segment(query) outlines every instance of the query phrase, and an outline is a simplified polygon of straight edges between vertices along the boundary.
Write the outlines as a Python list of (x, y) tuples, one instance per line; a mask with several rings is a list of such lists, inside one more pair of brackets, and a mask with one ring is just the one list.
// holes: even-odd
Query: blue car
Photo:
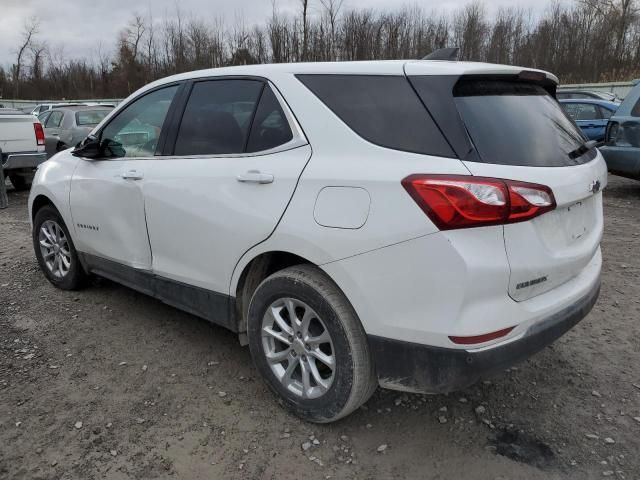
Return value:
[(635, 86), (620, 105), (615, 115), (611, 117), (607, 127), (605, 145), (600, 150), (607, 164), (609, 171), (618, 175), (636, 179), (640, 179), (640, 81)]
[(592, 99), (560, 99), (559, 101), (565, 111), (576, 123), (580, 128), (586, 137), (590, 140), (602, 141), (605, 137), (606, 128), (609, 120), (615, 113), (620, 104), (604, 100)]

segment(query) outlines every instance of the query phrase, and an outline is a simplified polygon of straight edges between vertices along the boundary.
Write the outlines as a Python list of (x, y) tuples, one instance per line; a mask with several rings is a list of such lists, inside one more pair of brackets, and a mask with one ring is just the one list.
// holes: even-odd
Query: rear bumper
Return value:
[(2, 158), (2, 167), (4, 170), (25, 168), (34, 168), (47, 160), (46, 153), (42, 152), (43, 153), (29, 153), (9, 154)]
[(600, 289), (599, 277), (589, 291), (575, 302), (555, 313), (531, 325), (521, 337), (508, 343), (475, 351), (436, 347), (369, 335), (369, 344), (375, 360), (379, 382), (382, 387), (397, 390), (426, 393), (444, 393), (462, 389), (474, 383), (483, 376), (505, 368), (529, 357), (554, 341), (569, 330), (588, 314), (596, 302)]

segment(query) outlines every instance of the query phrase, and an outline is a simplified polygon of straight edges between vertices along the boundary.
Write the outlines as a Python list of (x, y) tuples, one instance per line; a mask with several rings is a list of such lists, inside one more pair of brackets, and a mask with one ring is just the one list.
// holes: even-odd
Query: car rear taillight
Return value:
[(43, 128), (41, 123), (37, 122), (33, 123), (37, 144), (39, 146), (44, 146), (45, 144), (45, 136)]
[(418, 205), (440, 230), (445, 230), (512, 223), (529, 220), (555, 208), (556, 204), (551, 188), (543, 185), (510, 180), (460, 175), (428, 175), (416, 174), (405, 178), (401, 183)]

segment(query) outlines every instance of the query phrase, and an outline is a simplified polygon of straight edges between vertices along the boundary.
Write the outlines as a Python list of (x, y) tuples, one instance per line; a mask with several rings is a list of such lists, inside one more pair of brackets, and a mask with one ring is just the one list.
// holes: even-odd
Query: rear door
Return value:
[(266, 239), (275, 228), (293, 193), (299, 177), (311, 154), (310, 148), (279, 94), (268, 82), (252, 78), (219, 78), (193, 82), (183, 113), (178, 111), (165, 150), (166, 156), (156, 158), (145, 166), (143, 189), (145, 199), (146, 219), (153, 258), (153, 271), (160, 276), (228, 295), (231, 275), (238, 260), (248, 249)]
[[(504, 225), (504, 241), (511, 272), (508, 288), (510, 296), (517, 301), (525, 300), (561, 285), (582, 272), (598, 252), (603, 226), (601, 190), (607, 181), (605, 162), (596, 150), (581, 154), (576, 151), (586, 140), (547, 89), (550, 81), (543, 76), (539, 83), (529, 82), (517, 75), (493, 76), (468, 76), (452, 80), (450, 91), (458, 120), (462, 122), (470, 147), (469, 153), (461, 155), (465, 165), (473, 175), (537, 183), (550, 187), (557, 203), (555, 210), (525, 222)], [(428, 85), (413, 81), (419, 92)], [(445, 125), (445, 132), (452, 129)]]

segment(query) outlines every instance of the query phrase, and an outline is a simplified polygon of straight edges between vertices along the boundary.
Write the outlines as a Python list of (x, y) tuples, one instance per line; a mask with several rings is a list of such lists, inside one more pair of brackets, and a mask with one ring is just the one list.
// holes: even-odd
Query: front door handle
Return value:
[(129, 180), (139, 180), (143, 179), (143, 173), (135, 170), (130, 170), (121, 174), (121, 178)]
[(257, 170), (250, 170), (245, 173), (237, 176), (237, 180), (243, 183), (247, 183), (268, 184), (274, 182), (274, 175), (266, 173), (262, 173)]

